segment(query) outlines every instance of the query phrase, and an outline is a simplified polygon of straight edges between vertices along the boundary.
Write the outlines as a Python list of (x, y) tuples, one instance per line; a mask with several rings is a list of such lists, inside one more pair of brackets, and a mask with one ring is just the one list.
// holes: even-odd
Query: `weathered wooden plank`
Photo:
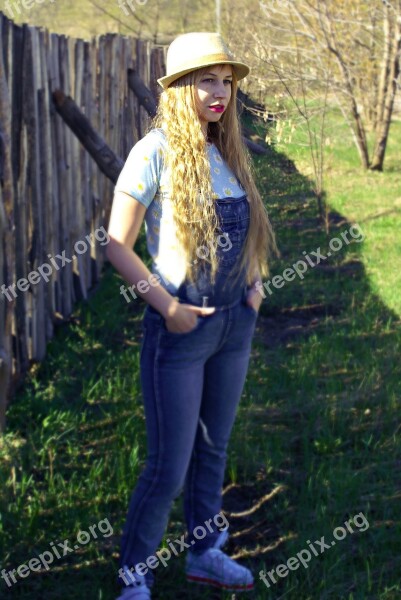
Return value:
[[(82, 185), (83, 228), (85, 235), (92, 232), (92, 213), (91, 198), (90, 179), (91, 159), (89, 155), (81, 145), (80, 149), (81, 153)], [(90, 61), (91, 45), (86, 42), (84, 46), (83, 67), (83, 87), (81, 97), (81, 106), (84, 113), (90, 122), (91, 118), (92, 100), (91, 96), (92, 90), (92, 77)], [(92, 249), (90, 246), (87, 252), (83, 255), (86, 281), (86, 289), (89, 290), (92, 286)]]
[[(44, 234), (46, 249), (45, 263), (49, 263), (49, 258), (55, 255), (56, 232), (54, 218), (53, 182), (54, 172), (52, 168), (52, 147), (50, 103), (49, 76), (50, 36), (49, 31), (41, 31), (39, 48), (40, 54), (41, 82), (41, 90), (39, 96), (41, 119), (39, 131), (40, 135), (41, 159), (40, 167), (42, 191), (43, 213), (45, 217)], [(54, 330), (53, 317), (55, 310), (54, 284), (57, 276), (52, 276), (51, 281), (45, 286), (44, 303), (44, 330), (46, 342), (52, 338)], [(37, 286), (32, 286), (31, 291), (33, 297), (34, 305), (37, 300), (38, 291)]]
[[(128, 133), (125, 142), (125, 150), (123, 157), (126, 159), (133, 145), (139, 138), (139, 133), (136, 126), (135, 113), (135, 108), (138, 103), (137, 98), (132, 94), (128, 92), (128, 80), (125, 84), (126, 125), (125, 129)], [(135, 69), (136, 64), (134, 59), (135, 53), (135, 44), (133, 38), (125, 38), (125, 43), (127, 47), (127, 69)]]
[[(15, 282), (23, 278), (27, 279), (32, 252), (33, 227), (32, 222), (32, 197), (34, 193), (34, 180), (36, 172), (36, 162), (35, 143), (33, 123), (34, 118), (33, 99), (32, 37), (28, 26), (23, 26), (22, 90), (23, 101), (22, 106), (21, 162), (15, 202), (15, 234), (16, 244), (15, 267)], [(16, 358), (23, 372), (27, 369), (32, 352), (29, 325), (27, 318), (28, 310), (27, 293), (17, 289), (16, 308), (16, 322), (18, 334), (15, 345), (16, 349)]]
[[(97, 40), (93, 40), (91, 46), (91, 54), (92, 92), (91, 113), (87, 115), (89, 121), (92, 125), (95, 131), (100, 131), (100, 93), (101, 67), (100, 69), (102, 51)], [(102, 218), (101, 193), (101, 188), (104, 178), (103, 173), (96, 167), (96, 163), (90, 160), (91, 204), (91, 225), (93, 232), (97, 229), (101, 223)], [(92, 260), (92, 274), (93, 282), (97, 282), (100, 277), (100, 268), (97, 260)]]
[[(4, 30), (9, 27), (4, 16), (0, 13), (0, 136), (1, 140), (0, 147), (1, 151), (0, 160), (2, 177), (0, 181), (0, 275), (1, 279), (0, 284), (7, 288), (12, 282), (12, 276), (15, 257), (14, 217), (14, 197), (13, 174), (11, 160), (11, 101), (7, 79), (6, 64), (4, 58), (7, 54), (7, 43), (8, 37)], [(0, 298), (0, 432), (5, 426), (5, 416), (12, 377), (13, 367), (15, 373), (15, 364), (13, 358), (12, 340), (14, 317), (14, 303), (7, 298), (5, 294), (1, 293)]]
[[(52, 187), (53, 220), (54, 238), (51, 251), (53, 257), (60, 253), (61, 247), (60, 239), (61, 233), (61, 218), (59, 198), (60, 198), (60, 173), (62, 169), (61, 142), (64, 126), (60, 120), (54, 107), (52, 100), (49, 99), (49, 109), (51, 124), (51, 169), (53, 186)], [(60, 86), (59, 57), (59, 36), (53, 33), (50, 37), (50, 51), (48, 64), (49, 74), (49, 95), (51, 99), (51, 90)], [(62, 314), (62, 295), (60, 281), (58, 275), (53, 282), (54, 307), (53, 320), (56, 320), (58, 316)]]
[[(40, 58), (40, 31), (34, 27), (30, 27), (32, 55), (32, 86), (30, 123), (28, 129), (28, 142), (30, 134), (32, 137), (31, 146), (31, 155), (35, 153), (31, 171), (32, 199), (31, 209), (33, 230), (32, 241), (32, 250), (28, 267), (30, 272), (46, 262), (47, 253), (46, 226), (47, 217), (44, 208), (44, 191), (42, 185), (42, 168), (43, 152), (42, 125), (44, 105), (40, 97), (43, 86)], [(45, 322), (46, 304), (45, 300), (49, 282), (45, 280), (39, 286), (35, 313), (28, 315), (27, 323), (30, 339), (30, 358), (37, 360), (42, 360), (46, 352), (46, 333)], [(31, 313), (33, 297), (31, 293), (25, 293), (26, 301)]]
[(109, 130), (108, 143), (114, 152), (118, 151), (118, 139), (119, 135), (118, 126), (118, 116), (119, 112), (118, 101), (118, 81), (119, 65), (120, 51), (117, 34), (111, 37), (110, 54), (109, 87), (109, 113), (110, 117), (109, 124)]
[[(61, 184), (59, 190), (60, 216), (61, 216), (60, 229), (60, 253), (65, 252), (66, 257), (69, 261), (72, 255), (71, 248), (70, 221), (72, 189), (71, 176), (71, 133), (65, 127), (60, 129), (60, 149), (63, 163), (61, 167), (60, 177)], [(71, 314), (74, 299), (73, 284), (73, 275), (71, 263), (68, 263), (59, 271), (62, 300), (62, 315), (65, 317)], [(61, 84), (67, 93), (71, 94), (70, 75), (70, 57), (68, 39), (61, 35), (60, 40), (59, 66)]]
[(166, 70), (165, 63), (164, 52), (162, 48), (156, 47), (158, 48), (152, 48), (150, 56), (150, 72), (149, 77), (150, 85), (149, 87), (152, 94), (157, 103), (162, 90), (161, 86), (156, 81), (165, 74)]
[[(85, 229), (84, 214), (82, 202), (83, 198), (82, 179), (81, 147), (79, 141), (76, 136), (72, 136), (71, 144), (72, 160), (71, 170), (73, 175), (73, 194), (70, 200), (72, 208), (71, 219), (71, 227), (70, 232), (72, 237), (73, 249), (73, 264), (75, 299), (80, 300), (87, 297), (86, 288), (86, 276), (85, 261), (83, 255), (81, 255), (82, 247), (81, 241), (85, 239)], [(74, 46), (74, 53), (72, 56), (75, 62), (74, 68), (75, 80), (75, 85), (73, 89), (74, 96), (77, 100), (79, 106), (82, 106), (82, 96), (84, 60), (84, 40), (76, 39)]]

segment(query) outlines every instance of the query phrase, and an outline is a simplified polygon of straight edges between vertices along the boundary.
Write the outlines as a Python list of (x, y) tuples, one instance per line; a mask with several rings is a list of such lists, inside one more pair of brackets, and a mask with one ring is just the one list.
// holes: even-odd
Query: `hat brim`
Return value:
[(187, 68), (170, 75), (168, 75), (158, 79), (157, 82), (164, 88), (162, 89), (167, 89), (169, 85), (178, 79), (182, 76), (205, 67), (209, 66), (226, 64), (232, 66), (236, 74), (237, 80), (240, 80), (244, 78), (249, 74), (250, 70), (248, 66), (243, 63), (237, 61), (223, 60), (216, 60), (214, 61), (206, 62), (199, 66)]

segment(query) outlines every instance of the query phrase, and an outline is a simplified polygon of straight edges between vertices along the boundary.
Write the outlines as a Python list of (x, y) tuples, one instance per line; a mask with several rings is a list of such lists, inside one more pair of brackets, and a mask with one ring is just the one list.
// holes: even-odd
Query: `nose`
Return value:
[(223, 81), (219, 81), (216, 85), (216, 90), (215, 88), (214, 96), (217, 98), (226, 98), (227, 96), (227, 91), (226, 89)]

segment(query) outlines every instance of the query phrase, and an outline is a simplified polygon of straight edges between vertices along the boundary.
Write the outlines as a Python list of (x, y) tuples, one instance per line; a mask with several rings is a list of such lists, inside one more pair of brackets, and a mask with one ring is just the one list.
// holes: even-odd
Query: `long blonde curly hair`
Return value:
[(210, 278), (214, 283), (218, 264), (216, 245), (209, 242), (215, 239), (219, 223), (216, 215), (206, 141), (213, 142), (230, 168), (241, 184), (249, 200), (250, 212), (249, 230), (237, 265), (238, 275), (246, 268), (246, 281), (249, 286), (258, 271), (263, 278), (269, 275), (269, 261), (272, 255), (279, 256), (274, 233), (264, 204), (255, 184), (251, 159), (242, 139), (237, 109), (237, 79), (232, 69), (232, 94), (226, 110), (218, 122), (208, 124), (208, 140), (204, 136), (197, 110), (196, 84), (211, 67), (206, 67), (189, 73), (180, 78), (161, 93), (157, 113), (149, 128), (161, 128), (165, 133), (168, 150), (164, 156), (164, 165), (170, 171), (169, 194), (174, 206), (173, 212), (178, 241), (185, 253), (187, 264), (186, 278), (194, 283), (202, 261), (194, 260), (198, 249), (206, 245), (210, 252), (206, 259), (210, 266)]

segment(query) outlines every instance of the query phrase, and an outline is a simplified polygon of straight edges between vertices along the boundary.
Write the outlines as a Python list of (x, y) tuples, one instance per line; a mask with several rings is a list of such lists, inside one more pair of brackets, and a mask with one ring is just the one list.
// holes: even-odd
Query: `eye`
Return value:
[[(214, 78), (206, 78), (201, 80), (203, 81), (202, 82), (214, 83), (218, 80)], [(223, 79), (224, 85), (230, 85), (232, 84), (232, 80), (226, 79), (224, 81)]]

